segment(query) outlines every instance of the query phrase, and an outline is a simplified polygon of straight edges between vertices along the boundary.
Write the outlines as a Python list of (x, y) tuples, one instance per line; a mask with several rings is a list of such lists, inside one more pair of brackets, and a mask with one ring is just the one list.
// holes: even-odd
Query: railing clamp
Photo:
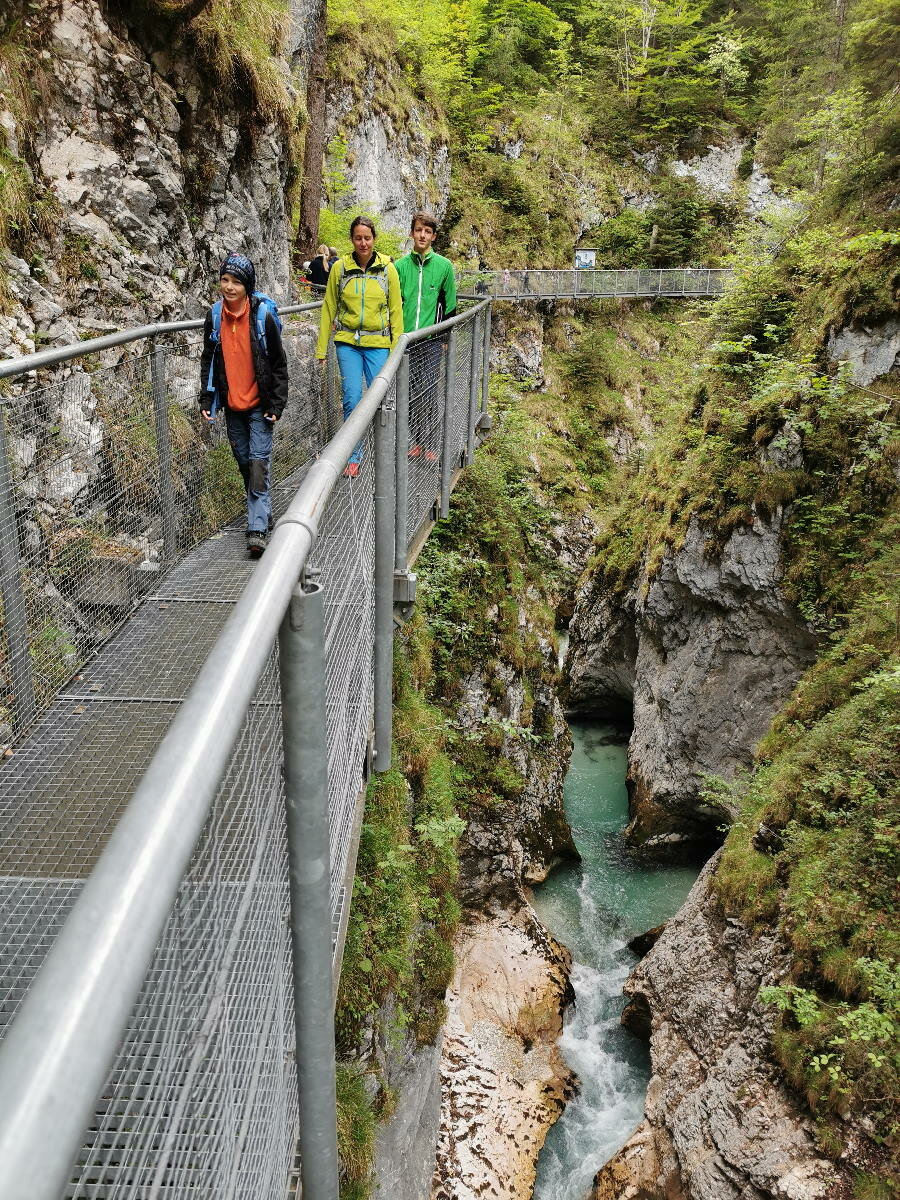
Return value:
[(285, 515), (276, 522), (275, 529), (288, 524), (297, 524), (308, 531), (312, 540), (315, 541), (318, 531), (318, 522), (309, 517)]

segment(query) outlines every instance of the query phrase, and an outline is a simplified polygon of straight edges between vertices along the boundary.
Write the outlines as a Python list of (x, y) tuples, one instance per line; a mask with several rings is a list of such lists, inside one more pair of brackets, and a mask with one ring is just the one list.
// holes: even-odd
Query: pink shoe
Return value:
[(343, 470), (343, 475), (351, 478), (356, 477), (359, 473), (359, 463), (353, 462), (349, 462)]

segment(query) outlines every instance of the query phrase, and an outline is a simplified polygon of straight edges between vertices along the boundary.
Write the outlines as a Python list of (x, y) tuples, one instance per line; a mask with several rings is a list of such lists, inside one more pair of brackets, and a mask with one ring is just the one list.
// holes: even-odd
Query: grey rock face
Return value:
[(49, 90), (44, 117), (34, 136), (40, 178), (60, 205), (59, 219), (32, 269), (18, 261), (11, 269), (12, 311), (0, 319), (0, 349), (27, 354), (39, 336), (43, 345), (72, 340), (80, 330), (111, 324), (116, 328), (185, 315), (200, 315), (222, 256), (231, 248), (240, 248), (257, 262), (261, 286), (280, 299), (288, 295), (288, 216), (283, 198), (288, 166), (283, 137), (274, 125), (262, 128), (250, 142), (242, 132), (243, 114), (207, 97), (195, 65), (173, 53), (150, 56), (122, 30), (111, 27), (98, 0), (63, 0), (43, 59)]
[[(476, 674), (469, 679), (456, 720), (474, 738), (487, 722), (505, 722), (510, 731), (497, 753), (507, 757), (526, 780), (523, 796), (513, 807), (472, 813), (460, 846), (461, 870), (459, 897), (475, 923), (465, 925), (458, 936), (456, 977), (448, 995), (448, 1017), (439, 1048), (410, 1049), (385, 1052), (385, 1076), (400, 1094), (397, 1112), (378, 1137), (376, 1170), (378, 1200), (424, 1200), (438, 1155), (434, 1196), (478, 1195), (493, 1177), (492, 1161), (503, 1152), (533, 1181), (533, 1164), (545, 1132), (561, 1110), (567, 1075), (555, 1045), (561, 1029), (562, 1009), (571, 997), (566, 985), (568, 958), (538, 923), (525, 898), (524, 884), (542, 879), (559, 856), (576, 853), (562, 810), (562, 783), (572, 746), (557, 698), (549, 686), (536, 692), (535, 704), (552, 704), (553, 732), (548, 749), (535, 751), (512, 732), (521, 719), (526, 693), (513, 669), (500, 667), (506, 694), (502, 702), (492, 700), (486, 679)], [(499, 1055), (499, 1065), (479, 1049), (481, 1037)], [(501, 1134), (496, 1113), (502, 1111), (505, 1124)], [(497, 1086), (507, 1089), (498, 1107)], [(486, 1148), (468, 1163), (475, 1146)], [(520, 1023), (532, 1020), (523, 1034)], [(465, 1191), (462, 1178), (475, 1189)]]
[(613, 714), (630, 715), (635, 691), (636, 669), (639, 642), (636, 628), (635, 597), (631, 593), (620, 603), (607, 596), (588, 591), (589, 583), (579, 594), (569, 630), (570, 638), (565, 665), (565, 685), (568, 704), (576, 711), (590, 711), (594, 709)]
[(632, 701), (634, 728), (629, 748), (631, 815), (630, 835), (635, 843), (668, 855), (684, 839), (704, 838), (722, 816), (704, 807), (698, 796), (706, 773), (731, 777), (751, 764), (754, 747), (814, 654), (815, 644), (798, 613), (787, 603), (780, 590), (779, 519), (734, 531), (719, 558), (707, 556), (709, 537), (694, 520), (681, 550), (668, 550), (655, 577), (642, 579), (625, 597), (610, 597), (589, 582), (578, 596), (566, 664), (569, 702), (577, 710), (617, 711)]
[(593, 1200), (782, 1200), (822, 1200), (835, 1177), (835, 1168), (816, 1151), (811, 1123), (800, 1112), (769, 1057), (774, 1009), (758, 1000), (760, 987), (779, 982), (789, 969), (790, 956), (775, 934), (755, 934), (722, 912), (709, 885), (716, 858), (704, 870), (679, 914), (668, 922), (661, 937), (633, 973), (624, 991), (651, 1015), (652, 1076), (648, 1089), (644, 1121), (625, 1147), (597, 1174)]
[(750, 176), (747, 181), (746, 197), (744, 210), (748, 215), (759, 216), (765, 213), (786, 214), (794, 211), (799, 212), (802, 206), (797, 202), (777, 192), (771, 180), (758, 163), (754, 162)]
[(705, 154), (696, 156), (688, 160), (675, 160), (668, 166), (671, 173), (679, 177), (691, 177), (695, 179), (699, 188), (710, 195), (728, 195), (733, 189), (737, 176), (737, 170), (745, 144), (744, 140), (737, 138), (723, 146), (709, 145)]
[(544, 387), (545, 382), (543, 363), (543, 328), (540, 318), (531, 312), (517, 312), (513, 315), (495, 309), (492, 318), (492, 342), (490, 354), (490, 370), (509, 374), (536, 389)]
[[(538, 922), (526, 899), (525, 885), (544, 879), (556, 860), (577, 854), (563, 812), (562, 787), (572, 745), (554, 685), (555, 647), (539, 616), (532, 626), (531, 606), (520, 606), (519, 624), (537, 637), (547, 669), (528, 696), (519, 671), (502, 662), (493, 666), (493, 677), (478, 671), (467, 680), (455, 721), (464, 735), (474, 738), (503, 731), (495, 752), (507, 760), (525, 782), (520, 797), (468, 812), (469, 824), (460, 844), (461, 876), (458, 893), (468, 916), (457, 937), (455, 978), (448, 992), (442, 1059), (443, 1111), (432, 1197), (436, 1200), (469, 1200), (488, 1195), (515, 1200), (531, 1195), (538, 1151), (571, 1090), (572, 1080), (556, 1046), (562, 1024), (562, 1011), (572, 996), (567, 982), (570, 958)], [(590, 546), (579, 518), (561, 524), (553, 536), (563, 556), (579, 567)], [(539, 745), (520, 734), (530, 706), (541, 711), (544, 734)], [(532, 602), (548, 601), (536, 593), (525, 598)]]
[[(516, 735), (526, 701), (524, 685), (513, 670), (500, 666), (504, 695), (502, 701), (493, 700), (483, 677), (476, 675), (469, 679), (458, 717), (459, 725), (475, 738), (486, 725), (506, 728), (498, 754), (507, 759), (525, 781), (521, 798), (508, 809), (485, 809), (471, 819), (460, 845), (462, 865), (459, 894), (465, 907), (488, 913), (517, 908), (525, 903), (523, 885), (542, 881), (557, 862), (577, 855), (562, 808), (562, 785), (571, 753), (571, 737), (558, 699), (548, 683), (535, 690), (534, 704), (547, 707), (553, 727), (544, 747), (533, 748)], [(548, 642), (547, 653), (553, 655)]]
[(413, 103), (402, 126), (398, 124), (375, 104), (379, 80), (373, 67), (362, 81), (362, 99), (357, 102), (348, 90), (339, 92), (329, 106), (326, 118), (326, 135), (329, 141), (339, 133), (346, 139), (347, 155), (341, 166), (351, 189), (350, 195), (342, 202), (348, 206), (366, 206), (381, 214), (388, 225), (397, 232), (408, 233), (413, 212), (421, 208), (431, 211), (440, 220), (446, 208), (450, 183), (449, 146), (444, 138), (431, 132), (440, 124), (434, 114)]
[(441, 1107), (440, 1067), (441, 1053), (438, 1044), (408, 1054), (401, 1063), (395, 1064), (387, 1078), (399, 1097), (397, 1108), (392, 1118), (378, 1128), (376, 1143), (377, 1173), (376, 1200), (422, 1200), (429, 1192), (437, 1146)]
[(894, 317), (873, 328), (849, 326), (832, 333), (827, 344), (828, 355), (834, 360), (849, 362), (853, 382), (862, 386), (868, 385), (877, 378), (900, 366), (900, 318)]

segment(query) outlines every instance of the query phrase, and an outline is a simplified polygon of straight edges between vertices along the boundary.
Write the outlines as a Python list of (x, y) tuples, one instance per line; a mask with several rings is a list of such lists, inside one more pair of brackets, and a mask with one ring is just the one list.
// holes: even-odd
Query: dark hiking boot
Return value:
[(263, 532), (250, 532), (247, 536), (247, 545), (249, 556), (254, 559), (260, 558), (265, 550), (267, 542), (266, 534)]

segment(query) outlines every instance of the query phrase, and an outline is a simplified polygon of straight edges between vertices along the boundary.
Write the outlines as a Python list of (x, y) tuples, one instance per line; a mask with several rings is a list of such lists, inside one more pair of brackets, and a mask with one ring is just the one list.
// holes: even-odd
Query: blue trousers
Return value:
[[(387, 361), (389, 354), (389, 348), (379, 348), (363, 347), (335, 341), (335, 349), (341, 374), (343, 414), (345, 421), (358, 405), (363, 393), (363, 379), (367, 386), (371, 384), (377, 374)], [(349, 461), (359, 463), (362, 458), (362, 443), (360, 442), (354, 449)]]
[(226, 408), (226, 428), (230, 444), (245, 484), (247, 496), (247, 532), (267, 532), (271, 515), (271, 502), (269, 492), (269, 484), (274, 422), (266, 419), (260, 407), (244, 411), (236, 411)]

